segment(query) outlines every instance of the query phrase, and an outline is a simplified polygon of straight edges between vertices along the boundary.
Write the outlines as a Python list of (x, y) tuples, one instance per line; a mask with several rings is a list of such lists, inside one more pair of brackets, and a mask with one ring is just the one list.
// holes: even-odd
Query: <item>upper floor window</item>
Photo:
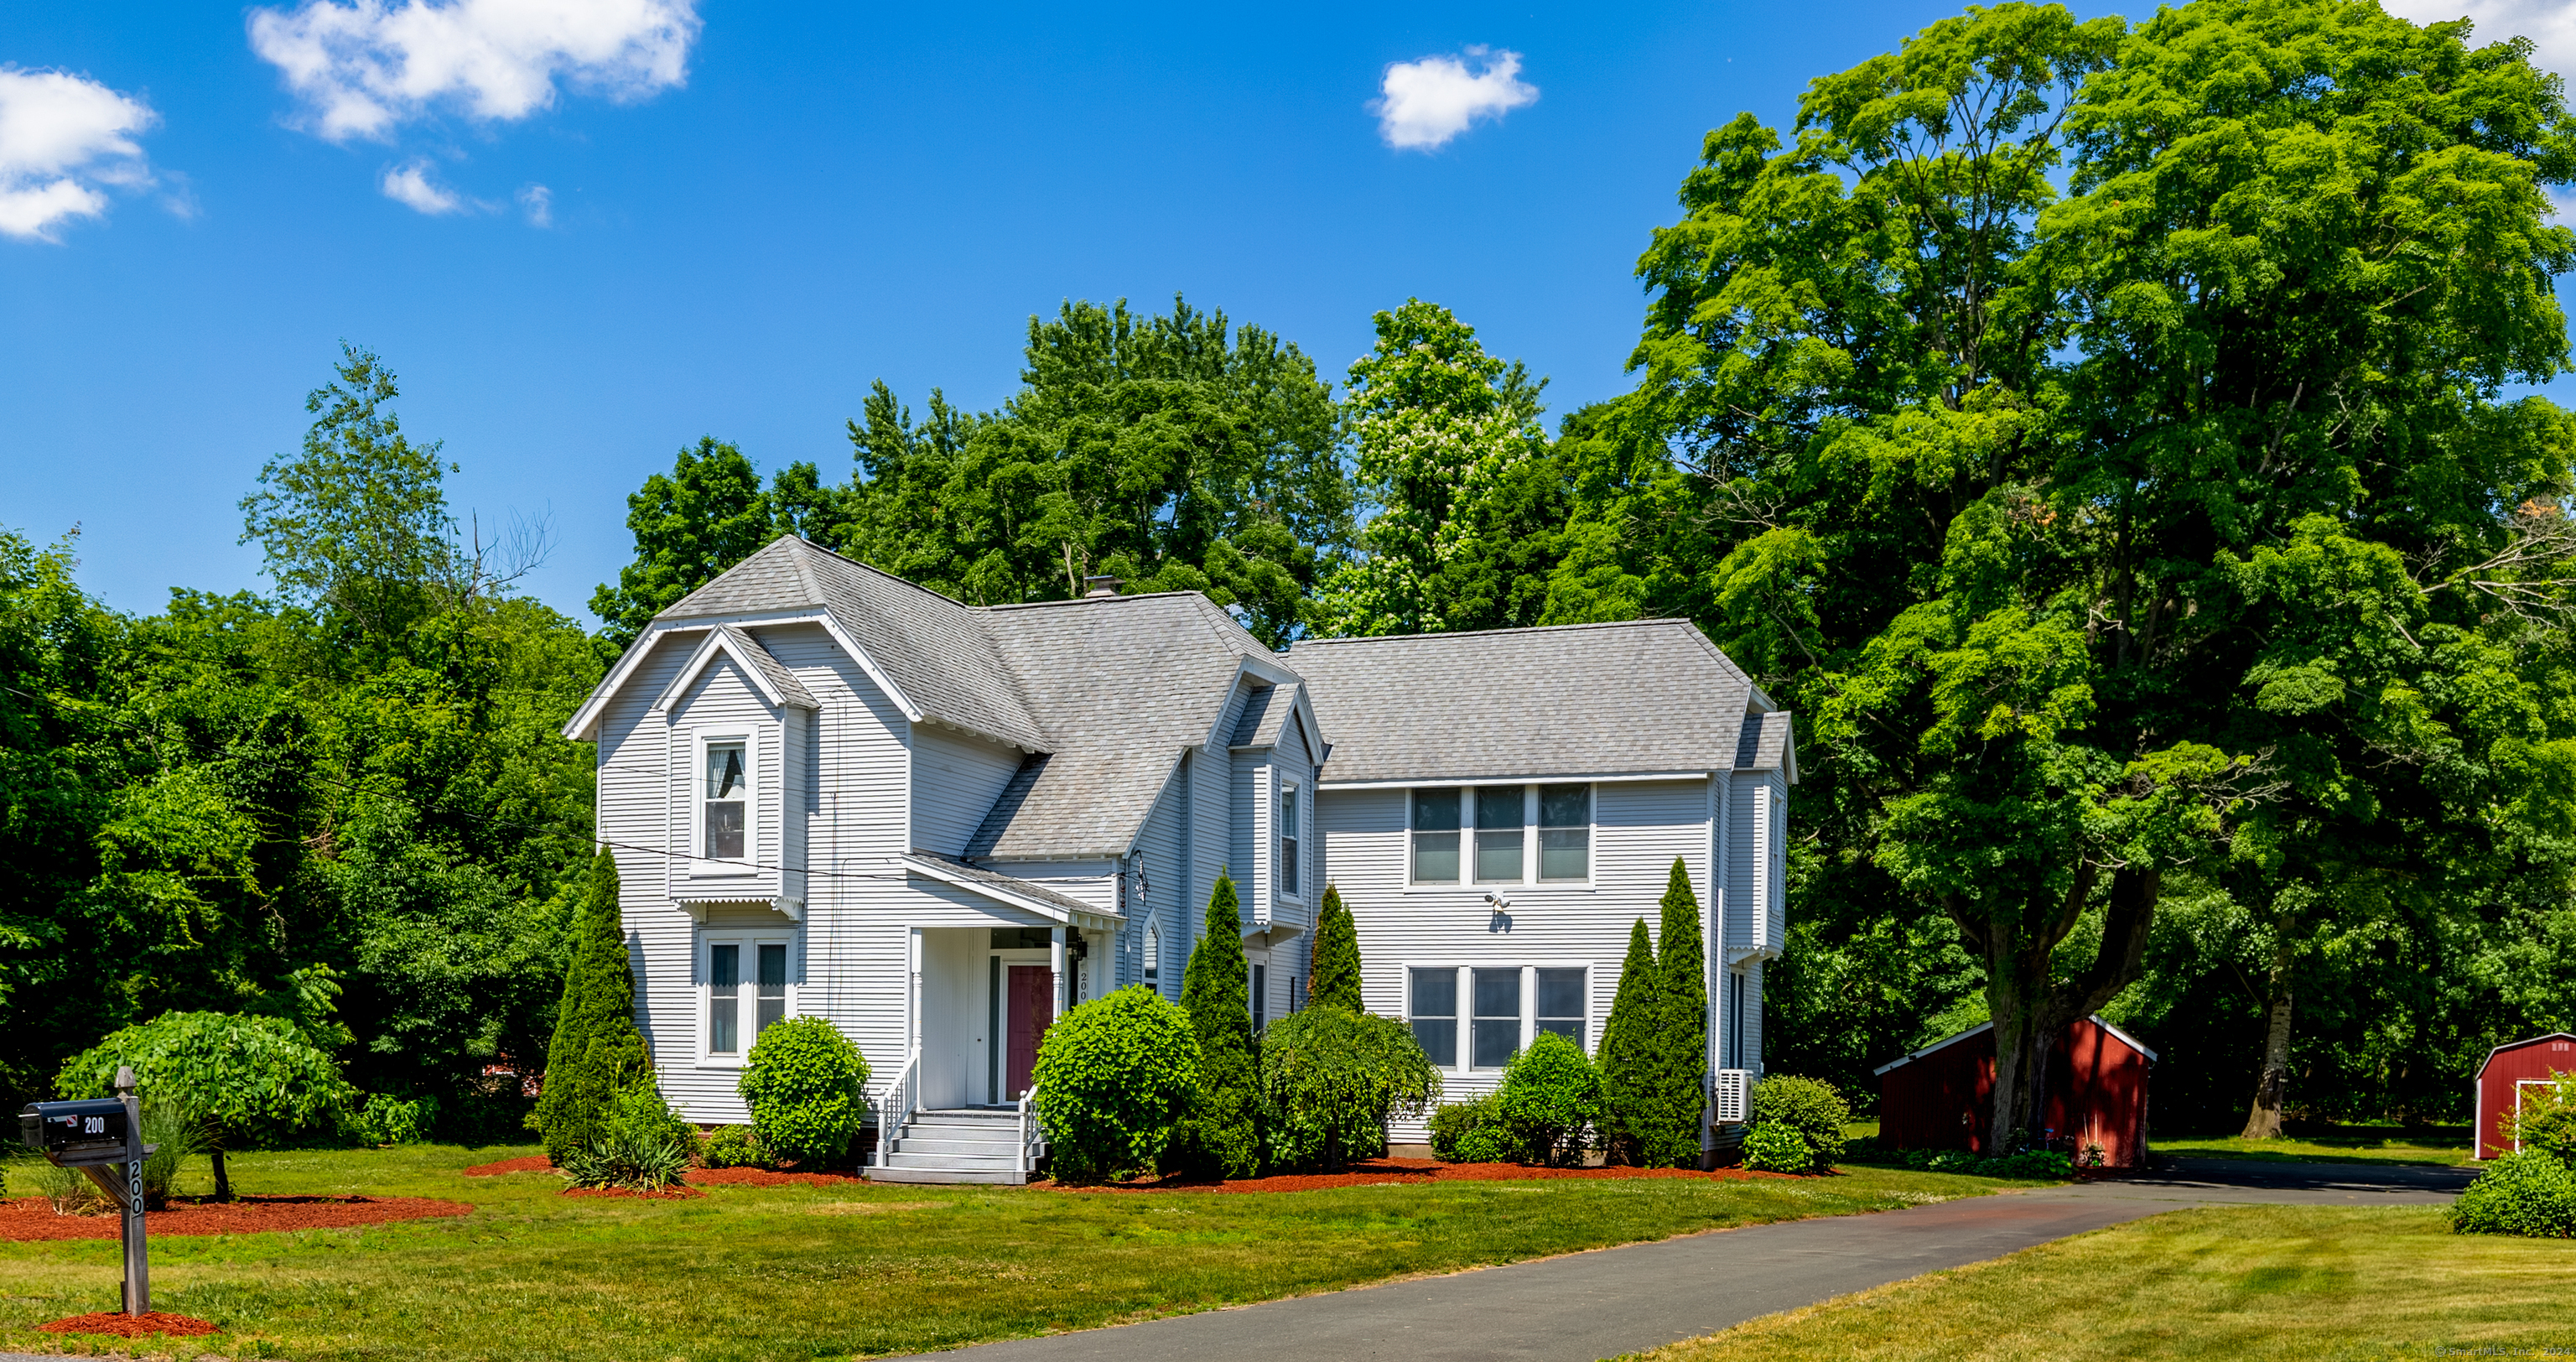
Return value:
[(1539, 786), (1539, 854), (1538, 877), (1541, 882), (1581, 882), (1589, 879), (1589, 838), (1592, 820), (1592, 789), (1587, 783)]
[(1143, 950), (1143, 980), (1149, 984), (1157, 983), (1159, 979), (1159, 925), (1149, 923), (1144, 937)]
[(748, 743), (742, 739), (717, 739), (704, 743), (704, 781), (701, 816), (702, 839), (700, 853), (702, 859), (739, 861), (748, 858)]
[(1295, 785), (1286, 785), (1280, 792), (1278, 821), (1280, 856), (1280, 893), (1293, 897), (1299, 893), (1299, 791)]
[(1475, 879), (1481, 883), (1516, 883), (1522, 880), (1525, 827), (1524, 792), (1521, 786), (1477, 787), (1474, 802)]
[(1420, 789), (1412, 792), (1412, 842), (1413, 880), (1425, 883), (1456, 883), (1460, 877), (1461, 790), (1453, 789)]

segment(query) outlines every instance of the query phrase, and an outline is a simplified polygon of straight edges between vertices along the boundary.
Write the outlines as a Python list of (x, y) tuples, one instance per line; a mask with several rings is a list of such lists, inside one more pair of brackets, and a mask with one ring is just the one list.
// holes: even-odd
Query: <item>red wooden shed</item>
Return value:
[[(2088, 1147), (2100, 1145), (2107, 1167), (2142, 1167), (2146, 1156), (2148, 1073), (2156, 1054), (2097, 1016), (2070, 1022), (2051, 1049), (2043, 1095), (2042, 1123), (2062, 1140), (2071, 1138), (2079, 1163)], [(1962, 1149), (1981, 1154), (1994, 1150), (1990, 1126), (1996, 1050), (1990, 1022), (1881, 1066), (1880, 1140), (1895, 1148)]]
[(2476, 1085), (2477, 1157), (2495, 1158), (2518, 1148), (2507, 1122), (2519, 1108), (2526, 1086), (2548, 1084), (2557, 1073), (2576, 1072), (2576, 1035), (2557, 1032), (2495, 1046), (2481, 1068)]

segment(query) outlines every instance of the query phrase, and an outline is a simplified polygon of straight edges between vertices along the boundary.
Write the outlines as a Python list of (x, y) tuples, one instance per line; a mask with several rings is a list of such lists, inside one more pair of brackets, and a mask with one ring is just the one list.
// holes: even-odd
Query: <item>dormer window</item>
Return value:
[(1286, 896), (1293, 897), (1299, 894), (1299, 791), (1295, 785), (1287, 785), (1282, 788), (1279, 801), (1280, 892)]
[(704, 816), (705, 840), (703, 854), (707, 859), (740, 860), (746, 857), (747, 807), (748, 792), (744, 741), (709, 742), (706, 749), (706, 786)]

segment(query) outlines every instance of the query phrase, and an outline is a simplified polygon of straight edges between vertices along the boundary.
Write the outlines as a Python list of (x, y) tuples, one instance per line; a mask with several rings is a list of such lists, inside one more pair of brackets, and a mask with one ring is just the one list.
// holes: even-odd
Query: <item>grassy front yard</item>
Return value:
[[(477, 1203), (473, 1216), (354, 1229), (154, 1241), (154, 1306), (219, 1322), (228, 1334), (183, 1351), (302, 1359), (749, 1358), (875, 1356), (1085, 1327), (1740, 1224), (1901, 1206), (1996, 1189), (1994, 1181), (1873, 1169), (1799, 1182), (1571, 1181), (1363, 1187), (1293, 1194), (1089, 1194), (939, 1187), (711, 1188), (706, 1199), (658, 1202), (564, 1198), (550, 1173), (466, 1179), (460, 1169), (527, 1151), (412, 1147), (394, 1151), (254, 1153), (234, 1162), (241, 1192), (428, 1196)], [(64, 1343), (33, 1324), (113, 1305), (118, 1275), (115, 1242), (0, 1243), (0, 1350), (51, 1351)]]
[(2465, 1131), (2457, 1136), (2358, 1133), (2346, 1135), (2247, 1140), (2237, 1137), (2155, 1139), (2150, 1142), (2153, 1153), (2162, 1156), (2310, 1162), (2390, 1162), (2453, 1165), (2471, 1162), (2475, 1153)]
[(2566, 1291), (2567, 1242), (2448, 1234), (2441, 1208), (2252, 1206), (2177, 1212), (1793, 1311), (1642, 1355), (1651, 1362), (1896, 1362), (1901, 1359), (2089, 1362), (2139, 1358), (2292, 1360), (2544, 1355), (2576, 1345), (2576, 1298)]

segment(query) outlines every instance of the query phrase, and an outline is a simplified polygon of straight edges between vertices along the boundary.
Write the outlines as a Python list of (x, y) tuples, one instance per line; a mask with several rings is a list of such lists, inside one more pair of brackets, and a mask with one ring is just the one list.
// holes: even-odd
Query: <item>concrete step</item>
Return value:
[(1015, 1156), (1020, 1147), (1017, 1140), (954, 1139), (935, 1133), (929, 1134), (906, 1132), (889, 1143), (890, 1152), (927, 1155), (966, 1155), (1008, 1157)]
[(993, 1184), (1024, 1185), (1026, 1176), (1015, 1168), (1000, 1171), (917, 1168), (898, 1166), (870, 1166), (863, 1170), (864, 1176), (871, 1182), (927, 1184)]
[(882, 1156), (881, 1164), (890, 1167), (929, 1168), (948, 1168), (964, 1170), (1018, 1170), (1020, 1161), (1015, 1152), (987, 1154), (925, 1153), (896, 1150)]

